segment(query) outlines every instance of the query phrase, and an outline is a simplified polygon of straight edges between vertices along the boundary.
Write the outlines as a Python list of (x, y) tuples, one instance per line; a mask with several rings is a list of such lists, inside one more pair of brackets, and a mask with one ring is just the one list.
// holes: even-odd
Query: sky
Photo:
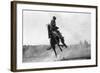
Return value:
[(62, 34), (64, 37), (66, 45), (67, 44), (75, 44), (80, 42), (81, 41), (88, 40), (86, 41), (91, 41), (91, 14), (89, 13), (84, 13), (68, 12), (56, 12), (52, 11), (54, 12), (46, 11), (36, 11), (28, 10), (24, 10), (23, 13), (23, 45), (45, 45), (49, 44), (48, 32), (47, 29), (47, 24), (49, 24), (52, 19), (53, 16), (56, 16), (57, 20), (56, 18), (56, 24), (59, 28), (59, 30)]

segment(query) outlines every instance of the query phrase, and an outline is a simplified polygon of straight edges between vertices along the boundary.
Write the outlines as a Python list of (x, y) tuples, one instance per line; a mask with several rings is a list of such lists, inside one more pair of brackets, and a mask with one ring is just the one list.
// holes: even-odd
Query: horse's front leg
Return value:
[(60, 48), (61, 52), (62, 50), (59, 44), (58, 45), (58, 47)]
[(65, 43), (64, 38), (61, 38), (61, 41), (63, 45), (67, 48), (67, 45)]

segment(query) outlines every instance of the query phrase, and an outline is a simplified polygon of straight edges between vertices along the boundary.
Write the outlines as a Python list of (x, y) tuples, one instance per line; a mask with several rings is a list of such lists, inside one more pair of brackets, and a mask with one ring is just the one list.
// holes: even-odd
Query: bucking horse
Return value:
[[(66, 47), (67, 49), (67, 46), (64, 41), (64, 37), (61, 38), (57, 32), (55, 31), (49, 30), (51, 29), (51, 25), (49, 24), (47, 25), (49, 40), (50, 38), (50, 48), (48, 50), (52, 48), (54, 51), (56, 57), (57, 57), (56, 46), (57, 45), (62, 52), (62, 47)], [(60, 44), (60, 40), (62, 44), (61, 46)]]

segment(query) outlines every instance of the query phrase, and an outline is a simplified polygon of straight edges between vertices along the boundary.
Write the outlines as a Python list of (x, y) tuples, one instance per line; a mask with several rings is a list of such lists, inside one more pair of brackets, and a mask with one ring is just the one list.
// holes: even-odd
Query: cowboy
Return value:
[[(63, 37), (58, 29), (60, 28), (56, 26), (56, 18), (57, 17), (53, 16), (53, 20), (52, 18), (50, 25), (51, 23), (51, 29), (50, 27), (51, 32), (53, 32), (57, 33), (57, 34), (61, 40), (62, 37), (63, 39)], [(50, 35), (51, 35), (51, 34), (50, 33)]]
[(50, 25), (51, 23), (51, 30), (54, 31), (59, 28), (56, 26), (56, 18), (57, 17), (53, 16), (53, 20), (52, 18)]

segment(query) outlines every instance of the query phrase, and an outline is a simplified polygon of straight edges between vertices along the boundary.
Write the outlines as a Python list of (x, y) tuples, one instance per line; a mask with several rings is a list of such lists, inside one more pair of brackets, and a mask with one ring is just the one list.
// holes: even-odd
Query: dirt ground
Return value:
[(68, 48), (62, 47), (62, 50), (64, 51), (60, 51), (59, 47), (56, 46), (57, 57), (56, 57), (54, 52), (52, 48), (50, 50), (46, 50), (51, 46), (47, 45), (43, 45), (29, 46), (24, 46), (23, 49), (23, 61), (24, 63), (31, 62), (45, 62), (56, 61), (60, 61), (75, 60), (80, 60), (87, 59), (91, 59), (91, 46), (82, 45), (78, 44), (79, 45), (69, 45)]

